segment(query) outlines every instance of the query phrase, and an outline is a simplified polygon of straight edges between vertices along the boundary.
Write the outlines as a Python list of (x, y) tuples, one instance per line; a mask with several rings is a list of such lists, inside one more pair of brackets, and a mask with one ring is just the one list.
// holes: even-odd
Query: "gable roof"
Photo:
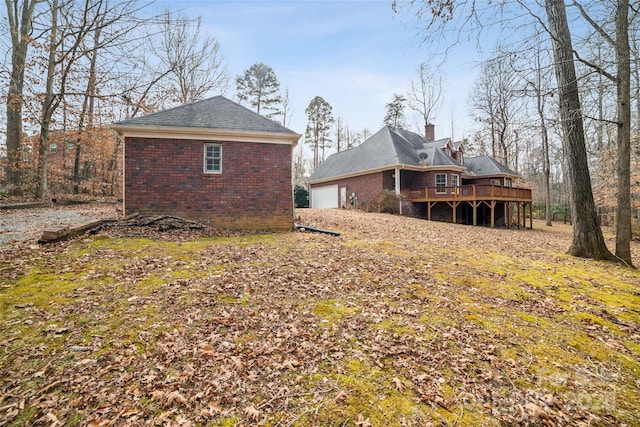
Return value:
[(385, 126), (361, 144), (351, 149), (332, 154), (323, 162), (309, 178), (309, 183), (315, 183), (380, 171), (398, 167), (405, 169), (423, 171), (428, 168), (435, 169), (456, 170), (467, 176), (509, 176), (518, 177), (519, 175), (490, 157), (486, 156), (479, 156), (464, 159), (464, 166), (443, 152), (442, 148), (449, 146), (457, 150), (464, 149), (462, 141), (454, 142), (448, 138), (431, 141), (416, 133), (402, 129)]
[(257, 136), (270, 134), (291, 142), (295, 144), (301, 135), (251, 110), (222, 96), (211, 98), (179, 106), (147, 115), (124, 120), (113, 124), (112, 128), (128, 136), (144, 136), (150, 134), (164, 135), (171, 134), (173, 138), (177, 133), (194, 136), (200, 135), (205, 136), (240, 134)]

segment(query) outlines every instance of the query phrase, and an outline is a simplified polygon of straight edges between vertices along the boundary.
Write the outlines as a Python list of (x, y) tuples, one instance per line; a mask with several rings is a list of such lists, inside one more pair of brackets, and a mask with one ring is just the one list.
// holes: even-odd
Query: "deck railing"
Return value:
[(531, 189), (512, 187), (506, 187), (491, 185), (464, 185), (455, 187), (429, 187), (422, 189), (414, 190), (410, 190), (408, 196), (412, 200), (450, 200), (463, 199), (467, 200), (486, 199), (532, 200), (532, 193)]

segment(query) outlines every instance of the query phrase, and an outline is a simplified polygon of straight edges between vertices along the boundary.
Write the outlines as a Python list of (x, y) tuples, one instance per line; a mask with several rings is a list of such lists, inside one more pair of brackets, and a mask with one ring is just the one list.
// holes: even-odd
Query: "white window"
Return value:
[(491, 179), (490, 182), (491, 185), (494, 186), (499, 186), (501, 185), (500, 180), (501, 179)]
[(204, 173), (221, 173), (222, 169), (221, 158), (222, 146), (218, 144), (210, 144), (208, 143), (204, 145)]
[(436, 193), (437, 193), (441, 194), (446, 192), (447, 180), (447, 174), (436, 174), (435, 177), (436, 189)]
[(57, 143), (50, 143), (49, 148), (49, 152), (54, 153), (58, 152), (57, 151)]
[(459, 187), (459, 175), (455, 175), (455, 174), (451, 176), (452, 180), (451, 178), (452, 193), (454, 193), (457, 191), (456, 187)]
[(511, 187), (512, 185), (512, 183), (511, 178), (505, 178), (504, 181), (504, 186), (507, 187)]

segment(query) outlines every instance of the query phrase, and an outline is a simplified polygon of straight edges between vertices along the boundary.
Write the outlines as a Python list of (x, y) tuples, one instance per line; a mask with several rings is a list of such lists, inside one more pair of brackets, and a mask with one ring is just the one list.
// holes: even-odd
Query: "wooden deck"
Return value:
[(428, 187), (424, 189), (409, 191), (408, 197), (412, 202), (449, 201), (481, 201), (488, 200), (522, 202), (532, 202), (532, 190), (524, 188), (493, 186), (495, 185), (466, 185), (457, 187)]
[(490, 227), (495, 227), (495, 210), (498, 203), (504, 204), (512, 216), (508, 221), (509, 225), (515, 224), (518, 228), (522, 227), (526, 228), (527, 210), (529, 211), (529, 228), (532, 228), (532, 189), (489, 185), (466, 185), (455, 187), (428, 187), (423, 189), (407, 191), (404, 195), (411, 201), (415, 203), (427, 203), (427, 219), (431, 220), (431, 208), (438, 203), (446, 203), (451, 207), (452, 215), (452, 222), (456, 223), (458, 207), (461, 203), (466, 203), (471, 206), (473, 214), (472, 225), (477, 225), (477, 208), (485, 204), (490, 210)]

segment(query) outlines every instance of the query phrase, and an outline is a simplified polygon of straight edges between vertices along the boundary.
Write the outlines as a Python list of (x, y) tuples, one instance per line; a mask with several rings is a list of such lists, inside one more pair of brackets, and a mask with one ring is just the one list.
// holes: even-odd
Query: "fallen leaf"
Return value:
[(372, 427), (372, 425), (370, 422), (369, 418), (364, 419), (366, 418), (360, 413), (358, 414), (358, 418), (355, 424), (360, 427)]
[(53, 413), (49, 412), (45, 415), (45, 420), (49, 423), (48, 426), (51, 427), (56, 426), (59, 424), (61, 424), (57, 417)]
[(258, 420), (260, 416), (261, 412), (257, 409), (256, 409), (254, 405), (249, 405), (251, 406), (246, 407), (244, 411), (245, 416), (252, 420)]
[(186, 405), (188, 400), (177, 391), (172, 391), (166, 395), (166, 404), (170, 406), (174, 404), (174, 403), (177, 404)]
[(123, 410), (120, 415), (123, 417), (128, 417), (136, 415), (139, 411), (133, 408), (128, 408), (124, 410)]
[(154, 401), (161, 401), (164, 399), (165, 393), (162, 391), (158, 390), (154, 390), (151, 394), (151, 400)]
[(207, 406), (210, 411), (215, 414), (220, 413), (222, 409), (220, 403), (217, 401), (211, 401)]
[(347, 399), (347, 398), (349, 395), (346, 391), (342, 390), (340, 391), (339, 391), (335, 398), (336, 403), (340, 403)]

